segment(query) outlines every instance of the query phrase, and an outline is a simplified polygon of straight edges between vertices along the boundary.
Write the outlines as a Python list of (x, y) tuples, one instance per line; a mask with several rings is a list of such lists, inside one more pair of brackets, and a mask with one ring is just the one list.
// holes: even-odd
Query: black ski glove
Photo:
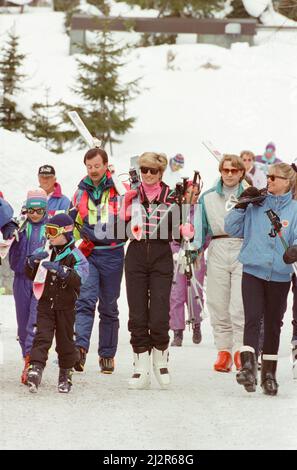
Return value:
[[(252, 187), (249, 187), (245, 190), (243, 192), (240, 196), (238, 200), (239, 200), (238, 204), (235, 205), (235, 208), (240, 209), (246, 209), (249, 203), (251, 203), (254, 205), (261, 205), (262, 200), (260, 201), (253, 201), (255, 202), (250, 201), (240, 202), (242, 200), (259, 197), (263, 195), (262, 192), (255, 187), (251, 186)], [(264, 195), (263, 198), (264, 200)]]
[(293, 245), (293, 246), (288, 247), (283, 255), (283, 259), (286, 264), (291, 264), (297, 261), (297, 245)]

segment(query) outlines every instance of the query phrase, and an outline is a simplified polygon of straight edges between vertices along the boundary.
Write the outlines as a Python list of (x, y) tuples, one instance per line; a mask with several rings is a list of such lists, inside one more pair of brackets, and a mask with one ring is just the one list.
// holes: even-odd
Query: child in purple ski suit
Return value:
[[(189, 310), (187, 290), (187, 279), (185, 274), (177, 271), (171, 291), (170, 304), (170, 327), (174, 332), (174, 338), (170, 346), (182, 346), (183, 336), (183, 332), (185, 329), (185, 302)], [(202, 320), (201, 315), (203, 300), (203, 293), (202, 288), (206, 271), (206, 263), (202, 252), (199, 256), (199, 260), (194, 262), (194, 277), (198, 282), (197, 286), (200, 302), (197, 300), (195, 292), (191, 285), (191, 291), (194, 321), (192, 322), (193, 332), (192, 340), (195, 344), (199, 344), (202, 338), (200, 325)], [(202, 245), (202, 226), (200, 206), (197, 203), (200, 192), (198, 185), (193, 186), (193, 182), (189, 181), (185, 196), (187, 204), (191, 203), (188, 219), (193, 228), (193, 234), (194, 238), (191, 243), (191, 248), (198, 256), (198, 251), (201, 251)], [(171, 247), (175, 259), (182, 245), (176, 241), (172, 241)], [(177, 261), (175, 261), (175, 270), (176, 266)]]
[(25, 274), (25, 270), (26, 258), (33, 253), (36, 249), (44, 246), (46, 241), (45, 234), (45, 224), (47, 217), (46, 209), (47, 205), (47, 195), (43, 189), (28, 191), (25, 209), (27, 216), (27, 221), (25, 226), (19, 234), (19, 241), (14, 241), (9, 252), (9, 261), (11, 269), (14, 271), (13, 292), (15, 302), (17, 322), (17, 331), (22, 353), (25, 363), (21, 378), (23, 384), (27, 384), (27, 375), (29, 364), (31, 347), (33, 343), (37, 312), (37, 301), (33, 294), (32, 283)]

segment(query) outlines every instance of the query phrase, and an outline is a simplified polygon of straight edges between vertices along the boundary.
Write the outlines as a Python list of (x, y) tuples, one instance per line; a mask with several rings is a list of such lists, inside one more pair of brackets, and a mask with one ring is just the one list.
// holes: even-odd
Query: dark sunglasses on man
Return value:
[(157, 175), (159, 171), (159, 169), (146, 167), (140, 167), (140, 169), (141, 173), (146, 174), (149, 172), (153, 175)]

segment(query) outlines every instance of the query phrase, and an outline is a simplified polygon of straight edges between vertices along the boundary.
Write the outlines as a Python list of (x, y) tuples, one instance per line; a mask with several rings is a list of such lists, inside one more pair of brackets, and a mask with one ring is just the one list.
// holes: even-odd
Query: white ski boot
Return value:
[(297, 344), (293, 346), (292, 353), (292, 367), (293, 379), (296, 379), (297, 381)]
[(153, 368), (155, 376), (158, 382), (163, 389), (167, 389), (169, 386), (171, 381), (170, 376), (168, 369), (169, 351), (168, 347), (167, 349), (163, 351), (158, 349), (154, 347), (153, 350)]
[(150, 389), (150, 384), (151, 360), (149, 351), (145, 351), (140, 353), (133, 353), (134, 359), (134, 372), (132, 377), (128, 383), (128, 388), (136, 390), (145, 389)]

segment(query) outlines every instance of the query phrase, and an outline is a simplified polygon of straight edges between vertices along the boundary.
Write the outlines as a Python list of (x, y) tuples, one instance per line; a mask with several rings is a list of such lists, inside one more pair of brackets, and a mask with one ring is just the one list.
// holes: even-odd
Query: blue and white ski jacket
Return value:
[(284, 249), (279, 235), (273, 238), (269, 236), (272, 228), (271, 222), (265, 212), (271, 209), (278, 215), (283, 225), (282, 234), (286, 242), (289, 246), (297, 244), (297, 201), (293, 200), (291, 191), (283, 195), (276, 196), (269, 193), (262, 206), (254, 206), (250, 203), (246, 210), (233, 208), (225, 217), (225, 230), (231, 237), (243, 237), (243, 243), (238, 260), (243, 264), (243, 272), (250, 274), (262, 279), (269, 281), (285, 282), (290, 281), (293, 270), (292, 266), (284, 263), (283, 258)]

